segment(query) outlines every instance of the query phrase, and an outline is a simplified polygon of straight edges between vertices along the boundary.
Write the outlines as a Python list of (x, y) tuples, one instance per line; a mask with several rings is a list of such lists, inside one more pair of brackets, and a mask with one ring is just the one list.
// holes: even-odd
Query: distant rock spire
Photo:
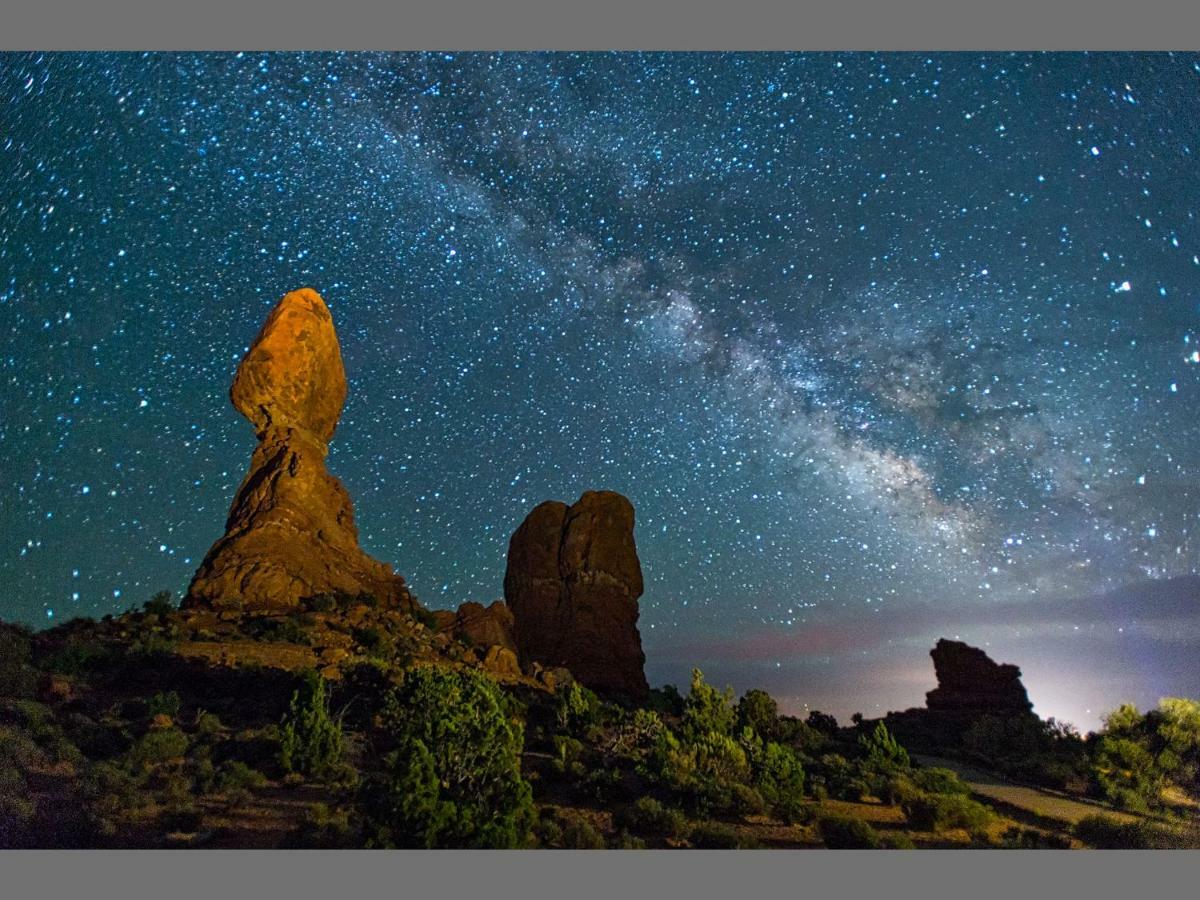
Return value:
[(645, 657), (637, 628), (638, 600), (643, 591), (643, 580), (633, 536), (634, 508), (627, 498), (613, 491), (588, 492), (572, 506), (556, 501), (546, 501), (534, 509), (511, 537), (504, 586), (505, 598), (513, 616), (516, 643), (522, 666), (566, 667), (584, 686), (641, 700), (649, 692), (644, 670)]

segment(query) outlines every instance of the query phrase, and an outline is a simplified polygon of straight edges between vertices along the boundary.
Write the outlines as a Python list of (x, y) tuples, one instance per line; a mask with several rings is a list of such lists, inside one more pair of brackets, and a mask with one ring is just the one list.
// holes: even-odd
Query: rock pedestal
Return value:
[(412, 600), (403, 580), (387, 565), (367, 556), (359, 546), (350, 497), (340, 481), (327, 471), (324, 461), (347, 395), (347, 382), (331, 314), (319, 294), (308, 288), (287, 294), (272, 311), (237, 370), (230, 394), (234, 407), (253, 424), (259, 441), (247, 474), (235, 496), (223, 536), (210, 549), (189, 586), (184, 605), (201, 606), (238, 598), (248, 608), (287, 608), (310, 596), (327, 593), (372, 594), (385, 605), (412, 606)]

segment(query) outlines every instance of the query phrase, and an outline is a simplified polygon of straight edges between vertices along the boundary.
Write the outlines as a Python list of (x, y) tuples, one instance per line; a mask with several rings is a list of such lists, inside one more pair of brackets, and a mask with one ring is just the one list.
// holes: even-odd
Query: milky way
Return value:
[(933, 681), (927, 651), (938, 634), (955, 633), (1023, 666), (1037, 709), (1091, 725), (1104, 706), (1199, 688), (1200, 608), (1200, 488), (1200, 57), (1187, 55), (829, 54), (435, 54), (0, 54), (0, 332), (5, 336), (0, 423), (0, 615), (40, 625), (123, 610), (163, 588), (180, 593), (221, 526), (254, 440), (226, 397), (233, 370), (271, 305), (286, 291), (310, 284), (334, 312), (352, 387), (329, 460), (354, 497), (364, 549), (393, 563), (429, 607), (499, 597), (508, 535), (535, 503), (605, 487), (633, 500), (646, 583), (641, 622), (652, 682), (682, 681), (693, 663), (742, 688), (765, 683), (795, 709), (811, 703), (844, 714), (916, 704)]

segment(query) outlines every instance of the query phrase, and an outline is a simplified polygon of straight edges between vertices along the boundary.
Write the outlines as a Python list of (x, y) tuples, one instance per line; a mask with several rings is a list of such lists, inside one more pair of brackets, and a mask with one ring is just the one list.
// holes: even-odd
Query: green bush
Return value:
[(765, 741), (778, 741), (781, 737), (782, 731), (777, 703), (766, 691), (755, 689), (746, 692), (738, 703), (736, 710), (736, 721), (740, 728), (749, 727)]
[(1008, 849), (1068, 849), (1072, 846), (1070, 839), (1062, 835), (1044, 832), (1036, 829), (1017, 826), (1012, 826), (1003, 833), (1001, 840), (1001, 847)]
[(562, 844), (565, 849), (575, 849), (579, 850), (594, 849), (608, 849), (602, 833), (584, 818), (570, 818), (562, 828)]
[(369, 657), (376, 659), (385, 660), (395, 654), (395, 645), (389, 636), (381, 628), (374, 626), (367, 627), (354, 629), (353, 638), (364, 650)]
[(662, 716), (682, 716), (684, 709), (684, 699), (675, 685), (667, 684), (659, 689), (652, 689), (646, 703), (646, 708)]
[(186, 754), (189, 745), (188, 736), (177, 728), (171, 728), (151, 730), (136, 741), (126, 754), (126, 760), (130, 768), (134, 771), (182, 757)]
[(147, 702), (147, 714), (151, 717), (162, 714), (175, 718), (179, 713), (181, 702), (180, 696), (174, 691), (157, 693)]
[(561, 687), (555, 692), (555, 721), (560, 730), (574, 734), (579, 734), (599, 721), (600, 701), (595, 693), (572, 680), (569, 685)]
[(688, 820), (682, 811), (664, 805), (656, 799), (649, 797), (641, 797), (633, 804), (622, 809), (614, 818), (614, 823), (617, 827), (627, 829), (635, 833), (646, 835), (677, 838), (686, 837), (688, 830)]
[(906, 834), (902, 832), (886, 832), (879, 835), (879, 847), (882, 849), (891, 849), (902, 850), (915, 849), (915, 845), (911, 838)]
[(311, 644), (311, 636), (297, 619), (290, 617), (277, 618), (273, 617), (258, 617), (247, 621), (241, 626), (243, 633), (259, 641), (289, 643), (307, 645)]
[(756, 785), (765, 800), (774, 810), (793, 803), (803, 797), (805, 779), (804, 770), (794, 752), (789, 748), (773, 742), (766, 744), (756, 777)]
[(239, 760), (226, 760), (217, 771), (216, 785), (219, 790), (224, 791), (256, 789), (263, 787), (268, 783), (267, 777), (261, 772), (251, 767)]
[(910, 825), (919, 831), (941, 831), (960, 828), (974, 831), (985, 827), (993, 821), (994, 816), (990, 809), (964, 795), (958, 794), (941, 795), (929, 794), (918, 794), (903, 800), (901, 807)]
[(735, 718), (735, 711), (733, 705), (733, 692), (731, 687), (722, 692), (704, 682), (702, 671), (693, 668), (690, 692), (684, 704), (682, 727), (685, 739), (692, 740), (711, 734), (726, 736), (732, 734)]
[(175, 608), (172, 592), (168, 591), (160, 591), (144, 604), (143, 609), (147, 614), (161, 616), (169, 615)]
[(415, 606), (412, 612), (412, 618), (423, 625), (428, 630), (433, 631), (437, 631), (439, 626), (437, 616), (431, 611), (419, 606)]
[(423, 667), (408, 671), (401, 686), (389, 693), (382, 716), (385, 737), (395, 748), (384, 757), (382, 769), (366, 781), (362, 797), (367, 819), (369, 841), (376, 846), (425, 847), (525, 847), (534, 817), (531, 790), (519, 771), (524, 729), (506, 715), (498, 685), (477, 671)]
[(305, 599), (304, 604), (309, 611), (323, 613), (333, 612), (337, 607), (337, 599), (333, 594), (323, 593), (311, 596)]
[(28, 786), (24, 773), (17, 769), (0, 762), (0, 849), (15, 847), (22, 844), (27, 834), (28, 827), (36, 812), (35, 803), (30, 799)]
[(822, 840), (829, 849), (875, 849), (880, 847), (880, 836), (869, 824), (861, 820), (842, 816), (825, 816), (818, 821), (818, 830)]
[(911, 761), (907, 752), (889, 732), (882, 719), (877, 724), (871, 736), (860, 736), (859, 742), (865, 753), (863, 764), (864, 770), (871, 773), (885, 775), (908, 769)]
[(194, 726), (197, 734), (204, 736), (210, 736), (219, 733), (224, 726), (220, 719), (216, 714), (202, 710), (198, 710), (196, 716)]
[(109, 647), (90, 641), (71, 639), (60, 649), (52, 653), (42, 661), (41, 668), (51, 673), (70, 675), (87, 675), (111, 663), (117, 655)]
[(303, 674), (300, 685), (292, 695), (290, 706), (281, 723), (279, 762), (284, 770), (307, 776), (321, 777), (332, 772), (341, 759), (344, 741), (341, 723), (330, 715), (324, 677), (315, 671), (309, 670)]
[(835, 717), (831, 715), (823, 713), (817, 710), (811, 710), (804, 723), (816, 731), (829, 737), (836, 737), (839, 730), (839, 725)]
[(911, 773), (910, 777), (915, 786), (928, 793), (935, 794), (953, 794), (970, 795), (970, 787), (962, 781), (956, 773), (949, 769), (938, 767), (918, 769)]
[(753, 838), (739, 836), (738, 832), (730, 826), (717, 822), (706, 822), (695, 827), (689, 839), (690, 843), (697, 849), (753, 849), (756, 845)]
[(1180, 847), (1182, 843), (1170, 830), (1143, 820), (1131, 822), (1120, 822), (1105, 815), (1092, 815), (1082, 819), (1075, 825), (1074, 832), (1081, 841), (1096, 849), (1170, 849)]
[(32, 634), (24, 627), (0, 623), (0, 697), (11, 697), (16, 698), (32, 696), (36, 688), (37, 674), (31, 663), (32, 659)]

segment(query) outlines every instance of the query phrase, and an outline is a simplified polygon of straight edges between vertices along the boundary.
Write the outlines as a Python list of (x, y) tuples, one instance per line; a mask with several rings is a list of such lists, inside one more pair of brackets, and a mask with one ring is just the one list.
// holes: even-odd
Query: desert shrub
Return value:
[(239, 760), (226, 760), (217, 771), (216, 786), (220, 791), (246, 790), (264, 787), (268, 782), (267, 777), (261, 772), (251, 767)]
[(711, 731), (695, 738), (689, 746), (696, 772), (702, 776), (716, 781), (737, 783), (746, 781), (750, 775), (749, 763), (745, 751), (739, 743), (727, 735), (716, 731)]
[(739, 836), (738, 832), (730, 826), (717, 822), (706, 822), (695, 826), (688, 841), (697, 849), (753, 849), (756, 845), (753, 838)]
[(734, 782), (725, 786), (728, 791), (729, 798), (725, 806), (719, 807), (737, 816), (743, 817), (763, 814), (768, 807), (760, 792), (750, 785), (738, 782)]
[(917, 830), (928, 831), (941, 831), (959, 828), (973, 831), (985, 828), (995, 817), (990, 809), (964, 795), (959, 794), (939, 795), (922, 793), (905, 799), (901, 807), (910, 825)]
[(782, 732), (777, 703), (766, 691), (754, 689), (746, 692), (739, 701), (736, 710), (736, 722), (739, 728), (749, 727), (765, 741), (779, 741)]
[(875, 795), (884, 803), (892, 806), (897, 805), (918, 794), (922, 793), (922, 789), (917, 786), (907, 774), (897, 774), (889, 777), (878, 779), (873, 788)]
[(876, 774), (890, 774), (910, 768), (910, 760), (907, 752), (889, 732), (882, 719), (877, 724), (871, 736), (860, 736), (859, 743), (866, 755), (862, 765), (865, 771)]
[(437, 631), (439, 626), (437, 616), (431, 611), (420, 606), (414, 606), (411, 617), (431, 631)]
[(690, 692), (684, 704), (682, 727), (684, 737), (690, 741), (708, 734), (728, 735), (732, 733), (735, 720), (735, 711), (733, 705), (733, 692), (731, 688), (721, 691), (707, 684), (704, 680), (702, 672), (698, 669), (693, 669)]
[(601, 832), (587, 820), (580, 818), (570, 818), (562, 828), (562, 844), (565, 849), (575, 849), (579, 850), (592, 849), (606, 849), (607, 845)]
[(393, 686), (388, 665), (380, 660), (363, 660), (344, 670), (342, 679), (339, 683), (339, 702), (345, 702), (344, 715), (349, 727), (366, 728), (382, 709), (384, 700)]
[(794, 752), (789, 748), (776, 743), (766, 743), (756, 777), (756, 785), (766, 802), (775, 810), (801, 799), (803, 795), (805, 779), (804, 770)]
[(1150, 750), (1140, 742), (1132, 738), (1107, 734), (1100, 737), (1095, 757), (1095, 778), (1103, 796), (1116, 807), (1133, 811), (1144, 812), (1158, 803), (1166, 781), (1157, 766)]
[(36, 811), (35, 805), (29, 795), (29, 787), (24, 773), (17, 768), (0, 761), (0, 849), (18, 846), (23, 842)]
[(861, 820), (842, 816), (825, 816), (818, 820), (818, 830), (822, 840), (829, 849), (874, 849), (880, 847), (880, 839), (878, 833), (868, 823)]
[(296, 843), (303, 848), (341, 849), (350, 847), (352, 843), (353, 829), (349, 810), (343, 807), (331, 807), (324, 803), (315, 803), (306, 811), (303, 822), (296, 835)]
[(154, 765), (182, 757), (186, 754), (189, 742), (186, 734), (176, 727), (151, 730), (135, 741), (125, 755), (126, 762), (132, 771), (138, 771)]
[(775, 741), (789, 746), (805, 757), (816, 759), (827, 750), (831, 742), (830, 737), (814, 728), (806, 722), (794, 717), (780, 716), (778, 726), (779, 736)]
[(552, 767), (557, 774), (569, 774), (580, 778), (585, 774), (586, 770), (581, 758), (584, 751), (584, 745), (578, 739), (563, 735), (555, 735), (553, 739), (554, 757), (552, 761)]
[(809, 801), (800, 796), (787, 796), (777, 801), (772, 808), (772, 812), (776, 817), (787, 825), (808, 824), (815, 820), (818, 807), (818, 804)]
[(327, 593), (316, 594), (304, 599), (303, 603), (306, 609), (312, 612), (325, 613), (334, 611), (337, 607), (337, 600), (334, 595)]
[(90, 817), (102, 834), (112, 834), (114, 819), (145, 804), (146, 797), (141, 788), (140, 781), (114, 762), (97, 762), (88, 767), (81, 778), (81, 792)]
[(606, 753), (636, 761), (642, 761), (661, 738), (666, 726), (655, 712), (639, 708), (626, 718), (615, 730), (606, 748)]
[(311, 643), (311, 637), (298, 620), (292, 617), (258, 617), (244, 622), (241, 627), (243, 633), (257, 640), (265, 642), (277, 642), (307, 645)]
[(589, 727), (597, 723), (600, 711), (600, 701), (595, 693), (572, 680), (569, 685), (561, 687), (555, 692), (555, 721), (560, 730), (576, 734), (581, 733)]
[(682, 811), (664, 805), (652, 797), (642, 797), (633, 804), (622, 809), (614, 818), (615, 825), (638, 834), (677, 838), (686, 837), (688, 830), (688, 820)]
[(371, 658), (387, 660), (394, 653), (396, 647), (390, 637), (380, 628), (375, 626), (354, 629), (353, 638)]
[(181, 702), (180, 696), (174, 691), (156, 693), (147, 703), (147, 715), (152, 717), (158, 715), (165, 715), (175, 718), (179, 713)]
[(170, 614), (175, 608), (172, 592), (168, 591), (160, 591), (153, 595), (154, 596), (143, 605), (143, 609), (147, 614), (159, 616), (165, 616)]
[(928, 793), (935, 794), (953, 794), (970, 795), (970, 787), (962, 781), (956, 773), (949, 769), (938, 767), (918, 769), (912, 772), (910, 777), (915, 786)]
[(613, 839), (610, 846), (611, 849), (624, 850), (643, 850), (647, 848), (646, 840), (632, 834), (626, 830), (621, 830)]
[(1068, 849), (1072, 846), (1070, 839), (1065, 836), (1041, 831), (1036, 829), (1018, 826), (1013, 826), (1003, 831), (1000, 846), (1006, 849)]
[(907, 850), (916, 848), (914, 843), (908, 835), (902, 832), (887, 832), (879, 834), (879, 848), (884, 849)]
[(1179, 841), (1169, 830), (1146, 821), (1120, 822), (1105, 815), (1093, 815), (1081, 819), (1074, 827), (1075, 835), (1086, 844), (1097, 849), (1168, 849), (1179, 846)]
[(579, 783), (579, 789), (594, 799), (597, 804), (604, 807), (608, 807), (625, 799), (630, 794), (624, 775), (620, 769), (613, 767), (597, 766), (589, 771), (583, 767), (586, 774)]
[(292, 696), (289, 708), (281, 723), (279, 763), (286, 772), (318, 777), (329, 774), (341, 760), (344, 740), (341, 722), (334, 719), (330, 713), (324, 678), (317, 671), (309, 670), (301, 676), (301, 683)]
[(1105, 718), (1105, 727), (1096, 744), (1093, 768), (1093, 778), (1101, 794), (1118, 806), (1134, 810), (1144, 810), (1161, 806), (1163, 789), (1173, 785), (1194, 796), (1200, 792), (1200, 702), (1181, 698), (1164, 698), (1156, 709), (1142, 715), (1132, 704), (1124, 704)]
[[(153, 664), (161, 661), (173, 654), (178, 642), (173, 638), (158, 634), (149, 633), (139, 635), (130, 642), (126, 649), (126, 661), (138, 665)], [(97, 667), (106, 660), (107, 654), (103, 652), (103, 648), (96, 648), (100, 651), (90, 664), (92, 668)]]
[(194, 726), (196, 733), (202, 736), (211, 736), (220, 732), (224, 725), (216, 714), (202, 710), (197, 710)]
[(827, 795), (836, 799), (857, 802), (870, 794), (871, 788), (858, 772), (855, 766), (848, 760), (839, 754), (824, 754), (817, 765), (815, 777), (821, 780), (814, 782), (814, 797), (818, 788), (824, 790)]
[(505, 714), (498, 686), (479, 671), (422, 667), (407, 672), (403, 684), (389, 693), (382, 716), (386, 738), (395, 748), (384, 757), (382, 769), (364, 784), (363, 798), (371, 844), (379, 846), (430, 847), (517, 847), (526, 845), (534, 814), (530, 787), (519, 772), (524, 729)]
[(836, 737), (839, 730), (839, 726), (835, 717), (831, 715), (823, 713), (817, 710), (811, 710), (805, 722), (808, 726), (820, 733), (830, 737)]
[(53, 652), (41, 661), (41, 668), (52, 673), (77, 676), (90, 674), (110, 664), (115, 658), (116, 654), (109, 647), (96, 642), (79, 639), (70, 639), (64, 646)]
[(32, 665), (32, 634), (23, 627), (0, 623), (0, 697), (18, 698), (31, 696), (35, 692), (37, 674)]

